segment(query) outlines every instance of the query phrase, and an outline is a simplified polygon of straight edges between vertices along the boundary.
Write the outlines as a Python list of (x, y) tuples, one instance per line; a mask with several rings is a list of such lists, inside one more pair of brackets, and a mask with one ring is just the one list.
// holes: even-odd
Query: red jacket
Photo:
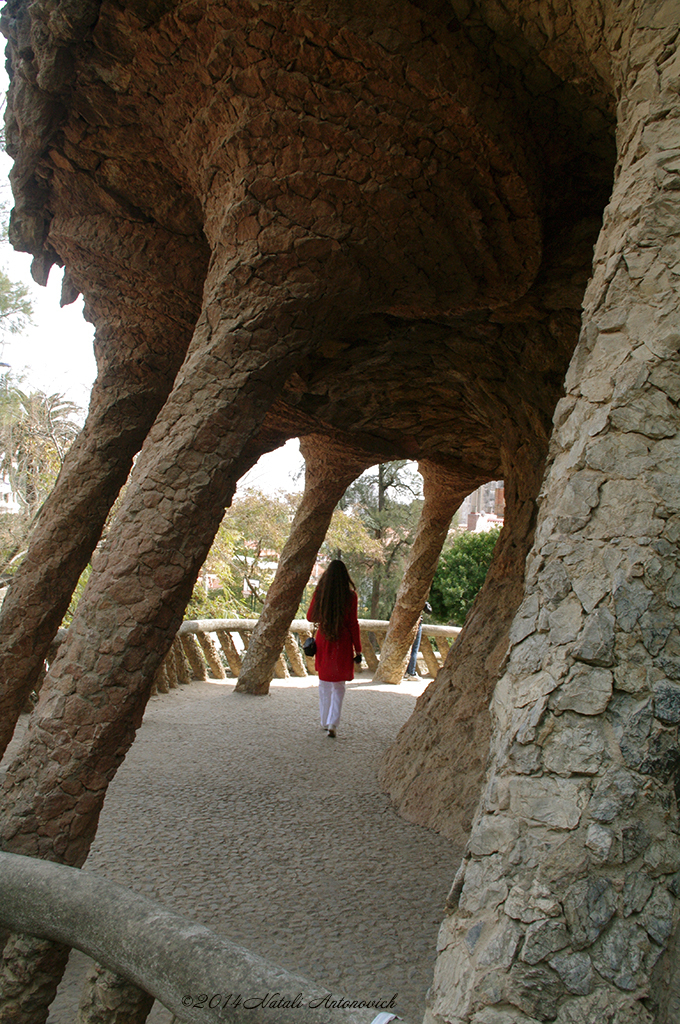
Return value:
[[(326, 681), (337, 682), (354, 679), (354, 653), (361, 653), (361, 641), (357, 615), (358, 601), (356, 592), (352, 591), (345, 618), (338, 640), (332, 641), (326, 638), (319, 626), (316, 635), (317, 652), (315, 658), (316, 671), (319, 678)], [(306, 616), (309, 621), (314, 621), (315, 603), (316, 595), (315, 593)]]

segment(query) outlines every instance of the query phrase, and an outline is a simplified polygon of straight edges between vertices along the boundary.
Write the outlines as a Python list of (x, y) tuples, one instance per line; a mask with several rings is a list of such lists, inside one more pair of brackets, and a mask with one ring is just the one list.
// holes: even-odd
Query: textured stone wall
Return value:
[(414, 712), (387, 753), (380, 770), (380, 783), (405, 818), (441, 832), (458, 844), (465, 846), (479, 799), (488, 756), (491, 727), (489, 703), (507, 652), (509, 628), (522, 598), (524, 563), (532, 542), (535, 523), (535, 497), (540, 486), (541, 451), (534, 452), (533, 473), (520, 459), (508, 460), (505, 476), (506, 511), (505, 521), (483, 589), (478, 596), (462, 630), (441, 671), (418, 700)]
[[(105, 0), (9, 0), (2, 23), (10, 41), (9, 144), (15, 158), (12, 239), (33, 254), (36, 279), (64, 264), (64, 298), (81, 291), (97, 327), (98, 405), (140, 412), (125, 459), (144, 441), (126, 494), (67, 640), (46, 679), (24, 746), (3, 782), (1, 838), (6, 849), (80, 865), (87, 855), (108, 783), (125, 755), (200, 566), (238, 478), (257, 455), (291, 436), (314, 434), (378, 460), (405, 457), (432, 461), (464, 488), (504, 476), (509, 518), (487, 583), (456, 647), (387, 758), (382, 779), (404, 814), (459, 838), (468, 834), (489, 749), (493, 761), (444, 926), (428, 1021), (479, 1024), (584, 1023), (602, 1015), (622, 1024), (672, 1017), (672, 962), (662, 954), (674, 926), (676, 689), (677, 345), (675, 264), (678, 10), (671, 0), (608, 3), (499, 0), (428, 2), (172, 0), (151, 4)], [(55, 984), (62, 953), (13, 941), (4, 970), (5, 981), (21, 965), (27, 990), (12, 995), (11, 1024), (37, 1024), (47, 1013), (33, 993)], [(618, 98), (619, 160), (615, 190), (599, 242), (582, 333), (560, 406), (523, 601), (522, 581), (552, 417), (579, 334), (580, 308), (614, 168), (613, 124)], [(92, 432), (123, 452), (124, 413)], [(665, 972), (667, 996), (657, 1011), (646, 995), (651, 972)], [(30, 587), (9, 596), (16, 622), (29, 604)], [(71, 471), (76, 477), (91, 454), (86, 431)], [(79, 491), (65, 476), (61, 498), (76, 510)], [(24, 649), (39, 633), (40, 606), (23, 636)], [(62, 528), (46, 509), (43, 540)], [(503, 670), (490, 717), (488, 697)], [(96, 541), (93, 527), (77, 557)]]
[(679, 211), (675, 168), (680, 138), (677, 41), (679, 4), (641, 3), (628, 48), (618, 55), (616, 72), (619, 83), (619, 169), (596, 252), (594, 276), (586, 295), (583, 332), (567, 377), (567, 394), (558, 407), (535, 542), (528, 560), (525, 596), (510, 631), (510, 657), (492, 703), (491, 764), (464, 861), (450, 897), (450, 911), (439, 936), (440, 951), (427, 1021), (519, 1022), (556, 1020), (562, 1024), (589, 1024), (596, 1019), (626, 1024), (676, 1019), (676, 963), (668, 944), (677, 926), (677, 876), (680, 860), (676, 801), (678, 701), (677, 546), (679, 522), (679, 347), (675, 237)]

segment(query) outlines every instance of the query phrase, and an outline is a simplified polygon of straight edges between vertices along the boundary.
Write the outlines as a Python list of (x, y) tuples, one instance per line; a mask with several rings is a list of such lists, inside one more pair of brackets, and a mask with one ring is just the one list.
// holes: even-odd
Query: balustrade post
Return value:
[(232, 675), (237, 679), (241, 666), (241, 659), (229, 631), (225, 630), (218, 630), (216, 634), (221, 647), (227, 659)]
[(298, 677), (305, 677), (307, 673), (300, 648), (296, 639), (292, 633), (288, 632), (285, 639), (285, 650), (291, 665), (294, 675)]
[(182, 685), (186, 685), (191, 682), (191, 678), (189, 668), (180, 637), (176, 636), (173, 640), (171, 649), (174, 653), (175, 665), (178, 681)]
[(154, 997), (145, 992), (119, 975), (95, 963), (86, 975), (76, 1018), (74, 1024), (144, 1024), (154, 1004)]
[(213, 678), (222, 679), (226, 678), (226, 674), (215, 643), (209, 633), (201, 632), (197, 632), (196, 637), (205, 657), (208, 667)]
[(423, 634), (421, 640), (420, 650), (427, 667), (429, 674), (435, 677), (441, 667), (433, 650), (428, 637)]
[(208, 677), (208, 673), (206, 664), (203, 658), (200, 646), (194, 634), (188, 633), (180, 634), (180, 641), (190, 667), (191, 678), (201, 681), (206, 681)]

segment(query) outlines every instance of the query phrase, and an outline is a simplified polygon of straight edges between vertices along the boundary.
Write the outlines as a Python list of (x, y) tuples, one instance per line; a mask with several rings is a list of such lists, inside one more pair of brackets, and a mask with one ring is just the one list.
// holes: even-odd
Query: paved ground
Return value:
[[(446, 838), (401, 820), (376, 785), (375, 771), (381, 755), (410, 713), (424, 682), (372, 687), (367, 675), (348, 687), (338, 738), (331, 741), (318, 726), (316, 679), (276, 680), (268, 697), (257, 698), (233, 693), (233, 682), (194, 683), (151, 700), (135, 744), (109, 789), (99, 828), (86, 868), (145, 894), (297, 973), (305, 974), (339, 995), (356, 998), (398, 997), (400, 1012), (413, 1024), (422, 1019), (426, 989), (431, 982), (436, 938), (443, 905), (461, 854)], [(68, 973), (51, 1010), (48, 1024), (73, 1024), (85, 957), (73, 953)], [(156, 1003), (148, 1022), (170, 1024), (171, 1014)]]

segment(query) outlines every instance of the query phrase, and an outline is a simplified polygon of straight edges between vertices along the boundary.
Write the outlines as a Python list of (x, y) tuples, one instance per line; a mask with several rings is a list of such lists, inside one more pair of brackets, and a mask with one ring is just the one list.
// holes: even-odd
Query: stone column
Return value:
[(504, 453), (503, 470), (506, 499), (505, 520), (485, 582), (442, 669), (418, 700), (414, 712), (385, 755), (378, 779), (404, 818), (443, 833), (462, 848), (467, 841), (481, 790), (488, 754), (491, 728), (489, 705), (507, 650), (509, 629), (522, 598), (525, 561), (533, 539), (536, 517), (535, 499), (539, 489), (547, 448), (547, 436), (538, 430), (530, 440), (528, 430), (523, 434), (506, 422), (504, 431), (511, 448)]
[(449, 899), (426, 1019), (427, 1023), (556, 1021), (560, 1024), (663, 1024), (677, 1019), (678, 960), (671, 952), (678, 919), (680, 844), (676, 797), (680, 708), (680, 558), (680, 328), (677, 236), (680, 223), (680, 57), (677, 2), (639, 4), (631, 35), (618, 52), (618, 165), (613, 193), (596, 250), (593, 278), (586, 293), (582, 334), (566, 379), (566, 396), (557, 407), (549, 467), (533, 550), (528, 559), (524, 599), (511, 628), (509, 661), (494, 695), (490, 769), (465, 856)]
[(326, 436), (309, 435), (300, 439), (300, 448), (305, 460), (305, 490), (292, 524), (290, 534), (282, 552), (275, 576), (267, 594), (258, 622), (252, 634), (235, 689), (240, 692), (267, 695), (277, 659), (283, 648), (287, 631), (295, 615), (337, 503), (347, 488), (375, 459)]
[(133, 459), (170, 390), (173, 375), (139, 380), (126, 376), (124, 368), (116, 367), (95, 382), (86, 424), (66, 456), (61, 473), (36, 522), (27, 553), (10, 586), (2, 608), (0, 648), (0, 754), (5, 750), (30, 691), (35, 688), (47, 651), (61, 623), (77, 583), (101, 535), (108, 514), (130, 470)]
[[(317, 300), (308, 311), (291, 299), (285, 283), (288, 263), (278, 269), (280, 286), (270, 284), (276, 260), (268, 262), (269, 282), (256, 277), (254, 290), (228, 288), (229, 268), (216, 256), (206, 286), (206, 308), (172, 392), (146, 439), (106, 542), (93, 560), (93, 571), (66, 639), (46, 678), (22, 747), (8, 769), (3, 783), (1, 836), (4, 849), (81, 866), (92, 842), (107, 787), (130, 746), (141, 720), (155, 674), (179, 628), (187, 600), (242, 470), (242, 456), (292, 369), (322, 331), (328, 337), (328, 323), (342, 323), (348, 314), (326, 281), (319, 283)], [(33, 958), (27, 953), (4, 962), (0, 986), (17, 974), (32, 976)], [(11, 1024), (40, 1024), (44, 1017), (17, 999)], [(347, 277), (336, 264), (336, 283), (347, 286)]]
[(400, 684), (415, 632), (416, 627), (431, 585), (443, 545), (446, 539), (453, 515), (471, 489), (468, 483), (464, 484), (453, 478), (449, 472), (436, 464), (428, 461), (421, 461), (418, 467), (423, 478), (424, 502), (415, 538), (404, 572), (381, 651), (379, 664), (373, 682)]
[[(41, 510), (32, 531), (29, 547), (3, 602), (0, 624), (0, 755), (4, 752), (29, 692), (36, 687), (47, 651), (62, 621), (79, 578), (101, 536), (105, 521), (153, 422), (167, 398), (187, 349), (200, 308), (200, 291), (208, 262), (200, 247), (157, 226), (134, 224), (98, 214), (92, 226), (61, 216), (52, 221), (50, 238), (69, 259), (69, 287), (100, 263), (108, 284), (118, 292), (105, 296), (94, 286), (86, 288), (86, 315), (97, 327), (94, 344), (98, 367), (85, 426), (67, 454), (56, 484)], [(189, 264), (181, 291), (168, 268), (169, 258)], [(120, 269), (125, 264), (135, 265), (134, 275)], [(91, 245), (86, 255), (81, 251), (85, 236)]]

